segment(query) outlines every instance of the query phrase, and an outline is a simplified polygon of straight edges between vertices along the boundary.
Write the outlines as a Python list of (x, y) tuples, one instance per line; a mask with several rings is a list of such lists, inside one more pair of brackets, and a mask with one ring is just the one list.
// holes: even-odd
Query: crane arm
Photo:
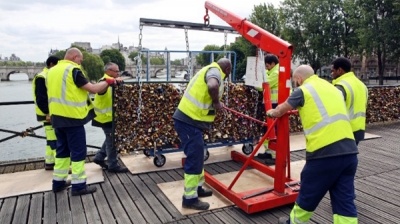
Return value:
[(265, 51), (267, 51), (278, 56), (280, 58), (291, 57), (292, 49), (292, 45), (254, 24), (244, 18), (244, 19), (231, 12), (220, 7), (209, 1), (205, 1), (206, 14), (205, 18), (209, 18), (207, 14), (209, 10), (226, 22), (240, 34), (246, 39), (257, 47)]

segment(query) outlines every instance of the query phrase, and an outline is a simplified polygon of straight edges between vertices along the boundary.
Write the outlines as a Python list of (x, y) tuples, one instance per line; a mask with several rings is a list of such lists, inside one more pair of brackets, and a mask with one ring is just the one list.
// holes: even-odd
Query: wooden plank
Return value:
[(202, 223), (200, 224), (208, 223), (203, 216), (197, 215), (193, 216), (193, 214), (190, 218), (190, 220), (194, 223)]
[(0, 223), (11, 223), (12, 217), (13, 219), (14, 210), (17, 199), (16, 197), (10, 197), (12, 198), (8, 198), (4, 199), (3, 204), (0, 211)]
[(14, 171), (15, 172), (20, 172), (25, 170), (25, 164), (19, 164), (15, 166)]
[(28, 214), (30, 199), (30, 195), (21, 195), (23, 196), (18, 196), (16, 210), (15, 208), (14, 218), (12, 223), (15, 224), (17, 224), (26, 223), (28, 219)]
[[(152, 182), (148, 180), (150, 178), (145, 174), (142, 174), (130, 177), (132, 181), (143, 196), (146, 201), (154, 212), (154, 213), (159, 219), (162, 223), (173, 221), (172, 217), (164, 207), (162, 203), (166, 203), (166, 201), (162, 201), (160, 202), (150, 189)], [(146, 178), (146, 181), (142, 180)], [(155, 185), (153, 182), (153, 186)]]
[(57, 223), (57, 219), (56, 206), (55, 194), (51, 191), (44, 193), (44, 211), (43, 224), (52, 224)]
[(68, 197), (68, 192), (65, 190), (62, 191), (55, 194), (56, 195), (57, 213), (57, 221), (58, 223), (69, 224), (71, 223), (72, 224), (72, 217), (69, 204)]
[(35, 169), (35, 165), (32, 163), (27, 163), (25, 167), (25, 171), (34, 170)]
[[(94, 186), (98, 189), (97, 190), (93, 195), (94, 200), (98, 210), (98, 212), (100, 216), (103, 223), (107, 223), (113, 224), (111, 223), (116, 223), (116, 221), (112, 212), (111, 213), (110, 205), (107, 201), (105, 195), (105, 193), (101, 187), (100, 184), (95, 184), (90, 186)], [(105, 181), (107, 181), (106, 178)]]
[(224, 223), (234, 224), (235, 223), (239, 224), (241, 223), (237, 221), (229, 215), (227, 213), (225, 210), (221, 210), (223, 211), (216, 212), (215, 215)]
[(181, 180), (183, 179), (182, 174), (178, 174), (176, 170), (167, 170), (166, 173), (173, 178), (173, 181)]
[(6, 166), (3, 173), (5, 174), (8, 173), (13, 173), (15, 168), (15, 165), (10, 165)]
[[(101, 223), (101, 217), (97, 209), (97, 207), (95, 203), (93, 194), (87, 194), (81, 196), (83, 206), (83, 210), (84, 210), (86, 216), (87, 224), (92, 224)], [(98, 191), (94, 194), (98, 194), (99, 189)]]
[(43, 197), (43, 193), (35, 193), (37, 194), (33, 194), (30, 202), (30, 206), (28, 220), (28, 224), (34, 224), (41, 223), (42, 221), (42, 213)]
[[(131, 179), (131, 175), (120, 175), (119, 177), (121, 181), (125, 187), (130, 197), (134, 202), (136, 206), (141, 213), (147, 223), (161, 223), (154, 211), (153, 211), (149, 205), (145, 200), (144, 197), (135, 185)], [(135, 180), (140, 181), (138, 178)]]
[(6, 165), (2, 165), (1, 167), (0, 165), (0, 174), (3, 174), (6, 167)]
[[(72, 218), (72, 223), (87, 223), (86, 217), (85, 215), (86, 211), (84, 210), (83, 204), (81, 196), (72, 196), (68, 199), (70, 199), (70, 203)], [(90, 215), (91, 211), (87, 211)], [(93, 195), (88, 195), (91, 196)]]
[(160, 183), (161, 178), (157, 178), (153, 173), (151, 173), (147, 175), (146, 174), (140, 175), (140, 177), (154, 195), (155, 197), (164, 208), (165, 211), (165, 209), (170, 213), (165, 217), (164, 217), (168, 222), (173, 221), (177, 219), (181, 219), (183, 217), (182, 215), (173, 204), (169, 200), (160, 189), (156, 184), (156, 181)]
[[(131, 223), (131, 221), (129, 217), (121, 204), (116, 192), (114, 190), (108, 177), (116, 174), (105, 172), (105, 179), (107, 178), (108, 180), (101, 184), (106, 198), (113, 213), (119, 215), (115, 215), (115, 220), (116, 218), (117, 223)], [(120, 181), (116, 182), (112, 182), (113, 186), (121, 185)]]
[[(213, 213), (209, 213), (207, 214), (203, 214), (202, 216), (208, 223), (217, 224), (224, 224), (224, 222), (223, 222)], [(245, 223), (247, 223), (246, 221)]]
[(145, 224), (146, 222), (144, 218), (129, 195), (124, 185), (120, 180), (118, 177), (121, 176), (125, 176), (128, 174), (118, 174), (118, 176), (116, 175), (107, 175), (110, 182), (113, 183), (114, 190), (117, 192), (117, 195), (128, 216), (129, 216), (132, 221), (132, 223), (141, 223)]
[(244, 212), (237, 207), (227, 207), (229, 208), (224, 208), (225, 212), (231, 217), (237, 221), (239, 223), (256, 223), (252, 220), (254, 219), (250, 219), (244, 215)]
[(174, 180), (174, 178), (169, 175), (166, 171), (162, 171), (158, 172), (158, 174), (161, 178), (162, 180), (163, 181), (159, 183), (168, 182), (173, 182)]

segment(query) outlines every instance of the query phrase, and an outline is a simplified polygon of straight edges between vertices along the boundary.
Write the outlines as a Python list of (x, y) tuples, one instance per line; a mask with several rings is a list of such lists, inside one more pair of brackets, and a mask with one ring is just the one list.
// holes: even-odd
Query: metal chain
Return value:
[(139, 37), (138, 51), (137, 66), (137, 78), (139, 85), (139, 92), (137, 114), (138, 118), (138, 122), (139, 122), (141, 117), (142, 101), (142, 73), (141, 75), (142, 67), (142, 62), (141, 58), (142, 54), (142, 40), (143, 34), (142, 36), (143, 25), (140, 25), (139, 30), (140, 30)]
[(189, 50), (189, 46), (188, 33), (188, 29), (186, 28), (184, 29), (185, 33), (186, 48), (188, 60), (188, 73), (190, 80), (192, 77), (192, 59), (191, 54)]
[(227, 48), (227, 32), (225, 29), (224, 34), (224, 57), (227, 58), (227, 52), (226, 54)]

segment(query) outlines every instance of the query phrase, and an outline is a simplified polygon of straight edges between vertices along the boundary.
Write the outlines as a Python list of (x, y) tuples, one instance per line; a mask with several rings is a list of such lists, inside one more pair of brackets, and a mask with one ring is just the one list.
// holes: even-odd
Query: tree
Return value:
[(116, 63), (121, 71), (124, 71), (125, 69), (126, 64), (125, 63), (125, 59), (124, 57), (118, 49), (106, 49), (108, 50), (103, 50), (100, 55), (100, 56), (104, 63), (105, 64), (109, 62), (111, 62)]
[(279, 17), (279, 8), (275, 8), (273, 4), (269, 3), (267, 5), (264, 3), (254, 7), (250, 16), (249, 15), (249, 20), (253, 23), (274, 35), (280, 37), (281, 35), (281, 23)]
[[(133, 61), (136, 62), (136, 57), (137, 57), (139, 52), (137, 51), (133, 51), (135, 52), (130, 53), (128, 57), (129, 58)], [(143, 64), (147, 64), (147, 57), (144, 56), (146, 55), (142, 53), (141, 56), (141, 60)]]
[(104, 65), (103, 60), (98, 56), (85, 51), (81, 52), (83, 53), (84, 60), (82, 62), (82, 66), (85, 73), (88, 77), (88, 79), (92, 81), (96, 81), (100, 79), (103, 76), (104, 72)]
[(182, 59), (176, 59), (172, 61), (171, 60), (171, 65), (182, 65)]
[[(196, 56), (196, 62), (202, 66), (205, 66), (211, 63), (211, 62), (215, 62), (221, 58), (225, 56), (224, 55), (223, 53), (200, 53), (200, 54)], [(206, 45), (203, 50), (204, 51), (221, 51), (225, 48), (222, 46), (222, 47), (215, 45)], [(212, 61), (212, 56), (214, 56), (213, 60)]]
[(400, 34), (399, 30), (394, 28), (400, 28), (400, 4), (395, 0), (356, 0), (356, 5), (359, 5), (361, 12), (359, 22), (361, 25), (358, 32), (362, 47), (365, 49), (367, 55), (376, 55), (378, 62), (378, 68), (379, 84), (383, 86), (383, 81), (385, 65), (388, 58), (394, 58), (398, 53)]

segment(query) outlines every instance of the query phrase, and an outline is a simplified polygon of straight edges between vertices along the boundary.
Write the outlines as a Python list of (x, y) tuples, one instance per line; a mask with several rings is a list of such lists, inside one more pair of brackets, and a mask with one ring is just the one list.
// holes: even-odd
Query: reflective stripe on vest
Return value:
[(44, 114), (41, 110), (37, 105), (36, 97), (37, 99), (36, 92), (36, 80), (39, 78), (43, 78), (45, 81), (48, 70), (49, 69), (45, 68), (41, 72), (36, 75), (32, 81), (33, 98), (34, 100), (35, 106), (35, 110), (37, 117), (37, 121), (45, 121), (46, 119), (46, 114)]
[(366, 113), (362, 112), (354, 113), (354, 93), (353, 89), (350, 84), (346, 81), (344, 80), (340, 80), (342, 81), (338, 82), (346, 86), (348, 89), (350, 93), (350, 99), (349, 116), (350, 120), (352, 120), (359, 117), (366, 117)]
[(322, 118), (322, 120), (311, 128), (307, 129), (304, 129), (304, 133), (307, 135), (311, 134), (328, 125), (331, 123), (341, 120), (349, 121), (349, 119), (347, 115), (343, 114), (336, 114), (330, 117), (321, 99), (314, 88), (311, 84), (305, 84), (303, 87), (307, 89), (310, 93), (315, 103)]
[(70, 106), (81, 107), (83, 107), (87, 105), (87, 101), (79, 102), (68, 101), (66, 98), (66, 91), (67, 85), (66, 83), (69, 72), (75, 67), (73, 65), (69, 65), (64, 71), (62, 79), (61, 94), (61, 98), (50, 97), (49, 99), (49, 103), (53, 102), (62, 104)]
[[(107, 87), (106, 91), (103, 95), (97, 94), (95, 95), (93, 103), (95, 114), (96, 112), (96, 117), (93, 119), (100, 123), (104, 124), (112, 121), (112, 89), (111, 87)], [(104, 74), (102, 78), (98, 82), (102, 81), (107, 78), (112, 78), (106, 74)]]
[(204, 67), (191, 79), (185, 92), (178, 106), (179, 110), (194, 120), (202, 121), (207, 122), (213, 122), (215, 118), (215, 114), (209, 112), (213, 110), (212, 99), (208, 92), (208, 87), (205, 79), (207, 72), (210, 68), (217, 68), (221, 75), (220, 79), (219, 92), (219, 99), (221, 99), (224, 89), (224, 84), (222, 80), (227, 76), (221, 71), (221, 69), (217, 63), (213, 62), (213, 63), (209, 65)]

